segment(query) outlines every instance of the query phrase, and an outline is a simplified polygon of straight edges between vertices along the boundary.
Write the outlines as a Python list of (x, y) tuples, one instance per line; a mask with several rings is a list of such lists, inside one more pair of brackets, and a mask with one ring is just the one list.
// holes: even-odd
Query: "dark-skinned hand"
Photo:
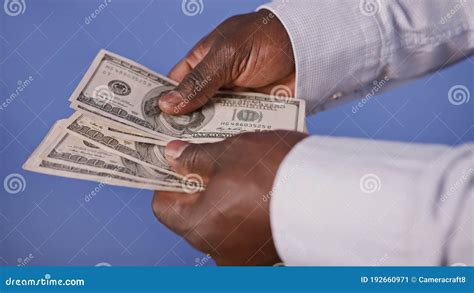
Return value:
[(193, 246), (202, 252), (210, 254), (218, 265), (271, 265), (280, 261), (273, 242), (269, 214), (269, 200), (275, 176), (281, 162), (294, 145), (306, 137), (303, 133), (288, 131), (270, 131), (266, 132), (241, 134), (217, 143), (193, 144), (182, 141), (172, 141), (166, 146), (165, 155), (171, 167), (182, 175), (199, 174), (207, 186), (205, 191), (188, 194), (186, 193), (157, 191), (154, 195), (152, 206), (155, 214), (159, 221), (178, 234), (182, 236)]
[(169, 77), (179, 82), (175, 90), (161, 97), (158, 104), (161, 111), (173, 115), (186, 114), (201, 107), (221, 88), (239, 91), (255, 91), (269, 94), (275, 86), (284, 86), (286, 96), (294, 96), (295, 72), (294, 57), (289, 37), (284, 27), (274, 14), (267, 10), (261, 10), (257, 12), (232, 17), (226, 20), (199, 42), (170, 72)]

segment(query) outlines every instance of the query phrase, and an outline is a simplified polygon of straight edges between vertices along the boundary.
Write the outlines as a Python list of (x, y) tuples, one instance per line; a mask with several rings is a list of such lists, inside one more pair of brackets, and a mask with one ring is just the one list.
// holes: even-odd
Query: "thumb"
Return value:
[(160, 110), (168, 114), (177, 115), (186, 114), (195, 110), (203, 106), (216, 92), (220, 88), (226, 83), (226, 77), (225, 70), (228, 66), (224, 64), (219, 64), (219, 60), (223, 59), (218, 52), (209, 52), (203, 60), (193, 68), (191, 72), (185, 76), (182, 82), (172, 91), (161, 97), (159, 104)]
[(196, 173), (203, 177), (204, 181), (207, 182), (209, 178), (215, 170), (215, 164), (216, 160), (214, 157), (215, 149), (217, 145), (212, 143), (200, 144), (192, 144), (185, 141), (175, 140), (168, 143), (165, 149), (165, 156), (168, 162), (173, 169), (180, 174), (185, 175)]

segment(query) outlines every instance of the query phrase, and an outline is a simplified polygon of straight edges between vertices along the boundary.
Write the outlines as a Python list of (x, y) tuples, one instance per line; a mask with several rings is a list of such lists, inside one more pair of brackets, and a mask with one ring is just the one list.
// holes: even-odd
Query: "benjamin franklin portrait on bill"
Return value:
[(153, 164), (153, 165), (163, 169), (170, 169), (164, 154), (164, 146), (160, 146), (153, 144), (141, 142), (135, 142), (135, 147), (137, 151), (140, 156), (141, 160)]
[(164, 173), (159, 172), (150, 168), (148, 168), (135, 162), (122, 157), (122, 162), (125, 167), (131, 170), (135, 175), (143, 178), (160, 180), (164, 180), (175, 179), (171, 175)]
[(191, 113), (184, 115), (180, 115), (174, 116), (161, 112), (157, 102), (161, 96), (174, 89), (174, 87), (168, 86), (159, 86), (149, 91), (145, 96), (142, 103), (142, 113), (146, 121), (150, 123), (155, 129), (157, 131), (166, 135), (174, 137), (191, 137), (192, 134), (197, 132), (201, 129), (211, 120), (215, 111), (213, 102), (208, 102), (205, 106)]

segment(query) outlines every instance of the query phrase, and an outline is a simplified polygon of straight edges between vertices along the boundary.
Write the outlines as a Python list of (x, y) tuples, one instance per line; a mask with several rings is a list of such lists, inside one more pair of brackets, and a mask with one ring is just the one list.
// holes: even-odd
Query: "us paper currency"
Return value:
[(71, 135), (65, 131), (62, 124), (58, 124), (53, 130), (50, 141), (44, 145), (40, 156), (45, 158), (49, 161), (79, 168), (83, 168), (100, 172), (111, 172), (120, 176), (141, 181), (172, 186), (182, 186), (181, 180), (175, 176), (165, 173), (159, 172), (153, 169), (110, 152), (105, 151), (93, 144), (76, 136)]
[[(70, 138), (76, 139), (63, 131), (61, 131), (62, 127), (57, 123), (43, 140), (39, 147), (36, 149), (23, 166), (24, 169), (36, 172), (52, 175), (85, 180), (94, 181), (111, 185), (135, 188), (156, 190), (175, 191), (179, 192), (183, 190), (183, 184), (178, 180), (174, 184), (151, 179), (154, 173), (147, 173), (135, 164), (129, 164), (123, 163), (121, 167), (119, 161), (115, 162), (109, 157), (108, 164), (103, 159), (101, 163), (96, 159), (91, 157), (102, 157), (96, 148), (85, 142), (82, 147), (77, 139), (74, 143)], [(114, 168), (110, 168), (113, 163), (117, 164)], [(94, 166), (89, 166), (93, 161), (95, 162)], [(144, 179), (139, 177), (144, 175)], [(63, 152), (69, 150), (69, 153)]]
[[(71, 107), (80, 111), (88, 111), (128, 125), (146, 132), (159, 139), (167, 141), (174, 139), (182, 139), (194, 141), (213, 141), (221, 139), (243, 132), (263, 131), (281, 129), (299, 131), (304, 131), (305, 106), (304, 101), (292, 98), (281, 98), (252, 93), (242, 93), (220, 92), (208, 103), (202, 108), (187, 115), (173, 116), (161, 112), (157, 106), (157, 99), (176, 86), (175, 82), (135, 62), (113, 53), (101, 50), (86, 73), (84, 77), (70, 98)], [(190, 100), (191, 96), (185, 98), (183, 104)]]
[(140, 142), (116, 136), (115, 133), (110, 131), (106, 121), (97, 118), (97, 117), (76, 112), (65, 123), (65, 129), (72, 135), (96, 145), (106, 151), (116, 154), (145, 166), (152, 168), (160, 172), (172, 175), (180, 178), (183, 176), (171, 170), (166, 160), (164, 153), (165, 143), (162, 141), (160, 145), (150, 143)]
[[(71, 107), (78, 111), (69, 118), (57, 122), (22, 167), (28, 170), (58, 176), (95, 181), (108, 184), (135, 188), (183, 192), (195, 192), (205, 189), (203, 183), (192, 180), (173, 171), (168, 164), (164, 156), (164, 149), (168, 141), (176, 139), (188, 140), (196, 143), (217, 141), (244, 132), (254, 132), (281, 129), (297, 131), (305, 131), (305, 103), (301, 100), (290, 98), (281, 98), (252, 93), (219, 92), (208, 104), (192, 113), (185, 115), (175, 116), (162, 113), (157, 106), (158, 98), (176, 87), (175, 82), (137, 63), (105, 50), (101, 50), (70, 98)], [(183, 104), (191, 99), (192, 95), (183, 99)], [(197, 89), (205, 85), (198, 85)]]

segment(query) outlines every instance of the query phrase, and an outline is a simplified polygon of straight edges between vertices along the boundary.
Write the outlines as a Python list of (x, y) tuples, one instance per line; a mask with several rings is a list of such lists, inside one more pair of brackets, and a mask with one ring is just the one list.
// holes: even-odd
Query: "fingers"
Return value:
[(189, 231), (193, 224), (191, 221), (191, 207), (198, 197), (198, 193), (193, 194), (189, 194), (177, 192), (156, 191), (153, 198), (152, 207), (154, 213), (157, 219), (167, 227), (180, 235), (183, 235)]
[(193, 144), (183, 141), (176, 140), (168, 143), (165, 149), (165, 155), (171, 167), (177, 172), (183, 175), (187, 175), (191, 173), (196, 173), (203, 177), (204, 181), (208, 181), (209, 178), (215, 170), (216, 166), (216, 150), (220, 147), (219, 143), (197, 144)]
[(172, 79), (178, 82), (182, 82), (183, 78), (190, 73), (195, 66), (200, 63), (208, 53), (214, 42), (216, 32), (214, 31), (202, 38), (188, 53), (179, 63), (175, 65), (168, 75)]
[(227, 83), (225, 71), (226, 66), (223, 62), (227, 62), (220, 52), (209, 52), (188, 74), (183, 77), (189, 70), (191, 66), (187, 61), (182, 62), (177, 65), (170, 74), (173, 78), (178, 80), (182, 79), (181, 83), (172, 91), (162, 97), (159, 102), (159, 108), (164, 112), (173, 115), (185, 114), (193, 111), (201, 107), (207, 102), (209, 98), (213, 96), (218, 89)]
[[(187, 142), (178, 140), (168, 143), (165, 149), (165, 154), (166, 158), (172, 167), (178, 172), (184, 175), (192, 173), (196, 173), (203, 177), (205, 183), (209, 181), (209, 178), (214, 171), (215, 162), (212, 155), (215, 151), (217, 144), (191, 144)], [(192, 193), (192, 194), (177, 192), (156, 191), (154, 196), (152, 206), (155, 216), (166, 226), (177, 233), (183, 235), (189, 231), (195, 223), (190, 220), (194, 204), (201, 195), (201, 193)]]
[(174, 81), (181, 82), (187, 74), (189, 74), (193, 68), (188, 58), (185, 58), (175, 65), (168, 75), (168, 77), (174, 80)]

